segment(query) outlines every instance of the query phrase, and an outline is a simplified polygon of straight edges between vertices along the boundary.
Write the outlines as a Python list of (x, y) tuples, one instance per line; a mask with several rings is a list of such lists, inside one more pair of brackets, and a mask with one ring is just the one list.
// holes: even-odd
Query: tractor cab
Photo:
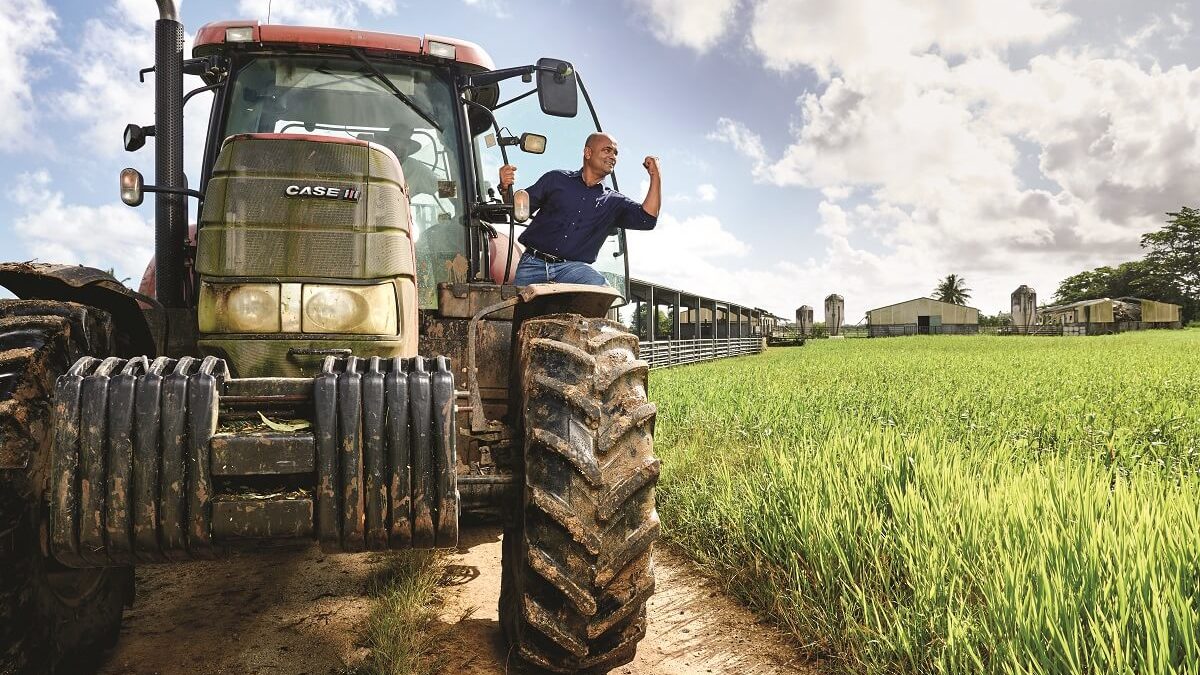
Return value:
[[(546, 170), (578, 167), (586, 135), (598, 130), (598, 120), (582, 82), (569, 63), (543, 58), (535, 65), (499, 70), (481, 47), (462, 40), (261, 24), (252, 21), (214, 23), (200, 28), (186, 72), (199, 74), (214, 95), (199, 185), (200, 215), (192, 264), (197, 278), (183, 280), (185, 304), (198, 306), (198, 339), (203, 350), (227, 359), (239, 375), (314, 375), (324, 355), (345, 349), (369, 355), (413, 355), (417, 352), (418, 314), (426, 325), (438, 318), (469, 318), (463, 310), (506, 294), (521, 253), (515, 230), (528, 214), (514, 213), (511, 198), (494, 189), (499, 167), (508, 162), (519, 166), (519, 184), (530, 184)], [(622, 297), (628, 295), (624, 234), (616, 229), (595, 264)], [(463, 303), (468, 286), (480, 299)], [(394, 297), (395, 312), (378, 308)], [(305, 281), (322, 279), (321, 289)]]

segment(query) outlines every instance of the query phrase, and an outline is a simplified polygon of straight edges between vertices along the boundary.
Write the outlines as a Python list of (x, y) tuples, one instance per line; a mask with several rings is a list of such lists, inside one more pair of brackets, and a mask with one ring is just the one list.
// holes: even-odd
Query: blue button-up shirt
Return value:
[(535, 213), (532, 222), (519, 238), (520, 243), (539, 251), (574, 261), (594, 262), (611, 227), (642, 230), (654, 229), (658, 218), (647, 214), (640, 204), (600, 183), (589, 188), (583, 181), (581, 171), (554, 170), (546, 173), (532, 186), (527, 189), (530, 197), (530, 209)]

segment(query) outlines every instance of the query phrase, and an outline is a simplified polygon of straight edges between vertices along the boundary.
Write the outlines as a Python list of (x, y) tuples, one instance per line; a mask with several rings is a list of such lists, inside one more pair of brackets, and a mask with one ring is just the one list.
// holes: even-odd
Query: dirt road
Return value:
[[(145, 568), (138, 573), (138, 601), (126, 614), (120, 641), (98, 669), (104, 675), (238, 674), (321, 675), (341, 673), (362, 663), (369, 653), (359, 642), (371, 601), (364, 591), (375, 565), (375, 554), (323, 556), (315, 547), (208, 562)], [(649, 604), (649, 631), (633, 663), (612, 672), (624, 675), (691, 675), (697, 673), (772, 675), (817, 672), (804, 663), (790, 642), (715, 589), (680, 556), (661, 550), (657, 555), (657, 592)], [(500, 580), (500, 535), (497, 527), (475, 527), (465, 531), (463, 546), (450, 556), (439, 600), (440, 614), (450, 631), (441, 660), (446, 674), (488, 675), (519, 671), (508, 663), (496, 612)]]

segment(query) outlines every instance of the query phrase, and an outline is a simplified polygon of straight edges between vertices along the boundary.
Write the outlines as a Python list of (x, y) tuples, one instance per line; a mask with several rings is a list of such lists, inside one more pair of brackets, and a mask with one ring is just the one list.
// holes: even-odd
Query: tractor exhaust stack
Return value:
[(155, 27), (155, 183), (169, 191), (156, 192), (155, 243), (156, 277), (156, 298), (166, 307), (184, 307), (183, 285), (185, 241), (187, 229), (187, 211), (183, 161), (183, 29), (174, 0), (156, 0), (160, 15)]

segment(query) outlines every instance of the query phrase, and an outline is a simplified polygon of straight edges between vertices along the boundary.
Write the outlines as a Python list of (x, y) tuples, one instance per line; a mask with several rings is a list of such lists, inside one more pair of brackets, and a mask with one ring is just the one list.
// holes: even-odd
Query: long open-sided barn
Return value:
[(868, 336), (879, 337), (924, 334), (978, 334), (979, 322), (979, 310), (975, 308), (943, 302), (925, 297), (922, 297), (874, 309), (868, 311)]
[(1062, 326), (1063, 334), (1074, 335), (1092, 335), (1158, 328), (1181, 328), (1181, 305), (1130, 297), (1123, 297), (1118, 299), (1100, 298), (1047, 307), (1041, 311), (1051, 322)]

